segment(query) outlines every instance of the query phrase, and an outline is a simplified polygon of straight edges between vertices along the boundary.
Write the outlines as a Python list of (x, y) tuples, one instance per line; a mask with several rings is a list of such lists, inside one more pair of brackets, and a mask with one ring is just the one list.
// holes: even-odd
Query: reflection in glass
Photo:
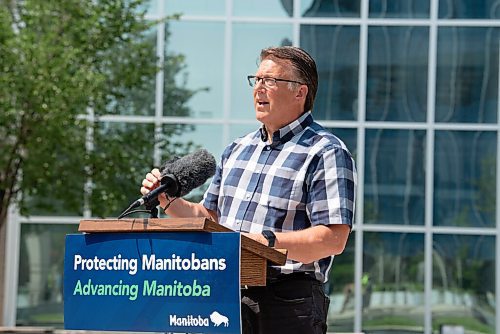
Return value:
[(194, 125), (190, 124), (165, 124), (162, 128), (162, 134), (163, 144), (161, 148), (163, 159), (167, 159), (173, 155), (183, 155), (189, 152), (192, 152), (199, 148), (203, 148), (205, 149), (215, 156), (217, 161), (219, 160), (223, 149), (223, 134), (222, 125), (214, 125), (198, 124)]
[(159, 6), (158, 1), (162, 1), (160, 0), (145, 0), (142, 4), (138, 6), (138, 12), (140, 13), (144, 12), (149, 16), (160, 16), (163, 14), (159, 12)]
[(357, 129), (345, 128), (325, 128), (329, 131), (335, 135), (345, 143), (349, 151), (353, 156), (355, 161), (356, 161), (357, 151)]
[(496, 150), (496, 132), (471, 131), (437, 131), (435, 135), (434, 209), (434, 225), (439, 226), (488, 227), (495, 227), (496, 197), (496, 188), (495, 184), (497, 163)]
[(366, 133), (365, 189), (364, 200), (364, 223), (376, 224), (424, 225), (425, 192), (425, 167), (426, 132), (419, 130), (398, 130), (368, 129)]
[(261, 49), (271, 46), (275, 46), (292, 45), (292, 24), (252, 23), (235, 23), (233, 26), (232, 53), (231, 58), (233, 60), (231, 66), (231, 118), (250, 120), (255, 118), (252, 93), (253, 94), (252, 88), (248, 85), (247, 76), (253, 74), (257, 71)]
[(423, 331), (424, 323), (424, 234), (399, 233), (365, 232), (364, 237), (362, 285), (363, 289), (363, 329), (368, 333), (372, 329), (385, 330), (392, 330), (397, 327), (400, 333)]
[(337, 333), (344, 332), (352, 332), (354, 325), (354, 270), (355, 232), (350, 234), (349, 238), (343, 253), (335, 257), (330, 273), (328, 281), (325, 285), (325, 288), (330, 297), (330, 303), (327, 320), (328, 322), (328, 332), (333, 332)]
[(237, 16), (256, 17), (293, 17), (293, 1), (289, 0), (254, 0), (250, 1), (233, 1), (233, 15)]
[(301, 0), (301, 10), (302, 16), (307, 17), (360, 17), (360, 0)]
[(368, 33), (368, 56), (367, 79), (366, 119), (372, 121), (417, 121), (421, 122), (426, 120), (427, 90), (428, 50), (429, 29), (425, 27), (410, 27), (370, 27)]
[(69, 233), (76, 233), (78, 228), (76, 220), (74, 225), (36, 224), (21, 224), (19, 269), (17, 299), (17, 313), (16, 326), (52, 326), (61, 328), (63, 324), (63, 274), (65, 239), (65, 235)]
[(451, 1), (439, 0), (439, 18), (454, 19), (496, 19), (500, 18), (500, 8), (498, 0), (455, 0)]
[(164, 5), (166, 14), (170, 15), (174, 14), (189, 15), (197, 15), (204, 16), (215, 15), (220, 16), (225, 15), (225, 0), (188, 0), (190, 1), (182, 0), (170, 0), (166, 1), (162, 0), (158, 0), (166, 2)]
[(301, 25), (300, 35), (301, 39), (301, 46), (316, 60), (319, 78), (319, 85), (315, 103), (313, 109), (316, 120), (355, 120), (357, 116), (357, 106), (359, 59), (359, 27), (345, 26), (313, 25)]
[(369, 0), (369, 16), (372, 18), (428, 18), (430, 11), (430, 0)]
[[(91, 153), (92, 157), (90, 166), (92, 181), (91, 205), (92, 215), (100, 217), (116, 217), (131, 203), (138, 197), (140, 185), (146, 173), (150, 171), (153, 164), (153, 151), (155, 140), (153, 124), (125, 123), (108, 123), (102, 122), (94, 132), (94, 149)], [(128, 169), (122, 168), (129, 165)]]
[(224, 147), (225, 146), (229, 145), (232, 141), (239, 137), (241, 137), (247, 134), (258, 130), (262, 125), (262, 123), (261, 123), (256, 120), (250, 124), (230, 124), (229, 129), (229, 141), (224, 143)]
[[(177, 64), (177, 69), (167, 68), (165, 74), (164, 116), (188, 116), (196, 118), (215, 118), (222, 117), (223, 111), (224, 40), (224, 24), (216, 22), (200, 22), (172, 21), (167, 26), (167, 39), (165, 48), (166, 54), (174, 58), (179, 57), (183, 64)], [(177, 88), (173, 87), (174, 83)]]
[[(143, 44), (142, 49), (148, 51), (147, 53), (143, 51), (138, 57), (137, 61), (142, 63), (132, 65), (139, 66), (145, 64), (152, 67), (148, 74), (144, 75), (133, 84), (134, 87), (131, 90), (129, 81), (134, 79), (128, 77), (122, 72), (127, 70), (131, 65), (129, 56), (122, 56), (131, 52), (129, 48), (117, 48), (113, 55), (113, 66), (123, 70), (115, 74), (118, 77), (110, 81), (110, 84), (117, 82), (121, 84), (115, 88), (115, 94), (107, 97), (105, 109), (106, 113), (111, 114), (131, 115), (152, 116), (155, 112), (155, 103), (156, 69), (155, 65), (157, 60), (156, 50), (157, 34), (157, 28), (154, 27), (142, 33), (141, 40)], [(128, 61), (124, 62), (123, 58), (128, 59)]]
[(441, 324), (453, 324), (463, 326), (466, 332), (483, 333), (495, 333), (495, 300), (496, 296), (495, 285), (495, 238), (490, 236), (435, 235), (433, 245), (433, 287), (432, 292), (433, 328), (438, 329)]
[(499, 28), (467, 27), (462, 28), (454, 27), (441, 27), (438, 32), (437, 68), (436, 79), (436, 101), (435, 118), (437, 122), (460, 122), (493, 123), (497, 122), (498, 80), (498, 64)]

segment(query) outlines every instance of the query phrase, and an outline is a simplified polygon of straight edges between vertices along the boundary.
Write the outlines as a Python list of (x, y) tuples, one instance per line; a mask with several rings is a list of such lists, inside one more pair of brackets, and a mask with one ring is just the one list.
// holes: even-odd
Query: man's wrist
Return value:
[(268, 230), (264, 230), (263, 232), (262, 230), (262, 234), (267, 241), (267, 246), (270, 247), (274, 247), (276, 242), (276, 236), (273, 231)]

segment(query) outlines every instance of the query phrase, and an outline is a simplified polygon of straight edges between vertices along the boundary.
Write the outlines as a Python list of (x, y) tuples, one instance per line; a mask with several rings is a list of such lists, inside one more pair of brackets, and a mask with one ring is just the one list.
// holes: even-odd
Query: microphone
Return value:
[(165, 193), (170, 197), (181, 197), (186, 195), (192, 190), (204, 184), (206, 180), (215, 174), (216, 164), (215, 158), (209, 152), (204, 149), (200, 149), (181, 158), (175, 157), (164, 164), (161, 168), (161, 185), (132, 203), (118, 218), (119, 219), (125, 216), (131, 210), (144, 204), (156, 206), (158, 202), (157, 198), (160, 194)]
[[(208, 178), (212, 177), (215, 173), (216, 167), (216, 162), (214, 157), (206, 149), (200, 149), (181, 158), (175, 158), (167, 162), (161, 169), (161, 183), (164, 184), (169, 182), (169, 177), (172, 177), (177, 180), (177, 192), (173, 191), (166, 194), (172, 197), (182, 197), (188, 194), (192, 190), (204, 184)], [(163, 179), (167, 177), (165, 181)]]

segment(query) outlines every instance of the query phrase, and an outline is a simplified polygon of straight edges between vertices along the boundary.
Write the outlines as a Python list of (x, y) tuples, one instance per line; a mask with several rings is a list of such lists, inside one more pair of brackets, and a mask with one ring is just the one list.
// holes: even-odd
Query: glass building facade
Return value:
[[(497, 161), (500, 154), (499, 54), (500, 0), (190, 0), (158, 0), (149, 2), (148, 15), (152, 20), (180, 12), (180, 19), (159, 24), (147, 34), (156, 40), (158, 58), (163, 59), (168, 55), (184, 54), (186, 66), (174, 79), (177, 83), (198, 92), (188, 102), (191, 112), (190, 117), (178, 117), (163, 109), (164, 100), (171, 98), (164, 84), (165, 72), (152, 79), (156, 88), (143, 108), (136, 108), (126, 115), (112, 115), (101, 119), (106, 123), (139, 127), (152, 135), (179, 123), (189, 125), (184, 133), (174, 135), (178, 141), (191, 141), (218, 156), (234, 138), (256, 129), (251, 90), (246, 81), (246, 75), (256, 73), (259, 51), (268, 46), (295, 45), (306, 49), (317, 61), (320, 83), (313, 115), (322, 124), (345, 141), (355, 157), (359, 175), (356, 222), (344, 253), (335, 259), (327, 289), (330, 295), (329, 332), (402, 333), (438, 333), (442, 325), (461, 326), (468, 333), (499, 333), (500, 244), (499, 203), (500, 168)], [(24, 218), (12, 209), (7, 228), (6, 285), (3, 317), (9, 325), (62, 325), (62, 279), (64, 234), (76, 231), (80, 217), (71, 212), (45, 213)], [(151, 157), (158, 166), (161, 151), (151, 147)], [(84, 217), (92, 217), (92, 208), (87, 208)]]

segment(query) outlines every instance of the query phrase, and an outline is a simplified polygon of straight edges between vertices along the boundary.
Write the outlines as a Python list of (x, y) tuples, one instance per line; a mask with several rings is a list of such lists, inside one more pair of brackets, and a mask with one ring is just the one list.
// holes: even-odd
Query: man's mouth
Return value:
[(257, 101), (258, 105), (262, 106), (265, 105), (269, 104), (269, 102), (263, 101)]

